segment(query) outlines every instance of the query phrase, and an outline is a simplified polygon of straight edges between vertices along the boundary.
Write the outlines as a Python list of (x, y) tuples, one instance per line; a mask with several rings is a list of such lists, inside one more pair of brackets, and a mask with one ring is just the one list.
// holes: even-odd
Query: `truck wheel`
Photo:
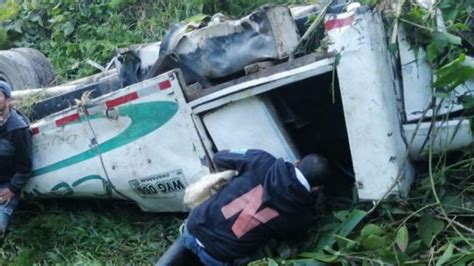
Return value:
[(51, 83), (55, 78), (55, 74), (52, 66), (49, 60), (39, 51), (35, 49), (29, 48), (16, 48), (11, 50), (19, 53), (28, 60), (29, 60), (34, 69), (38, 77), (41, 87), (45, 87)]
[(6, 81), (11, 85), (13, 90), (19, 90), (31, 88), (36, 88), (41, 87), (38, 77), (31, 63), (23, 56), (19, 53), (12, 51), (0, 51), (0, 80)]

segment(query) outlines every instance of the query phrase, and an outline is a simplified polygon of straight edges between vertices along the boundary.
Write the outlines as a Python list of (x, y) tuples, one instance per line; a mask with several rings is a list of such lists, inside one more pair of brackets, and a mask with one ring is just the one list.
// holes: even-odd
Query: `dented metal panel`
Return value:
[(387, 193), (400, 175), (400, 182), (390, 194), (405, 195), (413, 178), (414, 174), (407, 151), (407, 147), (400, 131), (401, 126), (393, 75), (389, 58), (389, 53), (385, 42), (383, 24), (379, 13), (361, 9), (357, 9), (351, 12), (327, 16), (325, 23), (326, 30), (332, 44), (328, 50), (339, 52), (341, 56), (337, 69), (338, 76), (353, 165), (358, 193), (361, 200), (379, 200)]
[(289, 9), (285, 6), (276, 6), (278, 7), (265, 8), (239, 20), (232, 20), (210, 25), (190, 32), (185, 32), (186, 24), (180, 28), (175, 28), (165, 36), (161, 49), (161, 53), (175, 53), (179, 59), (179, 63), (188, 67), (201, 77), (210, 80), (227, 76), (242, 70), (247, 65), (260, 61), (270, 59), (280, 59), (288, 56), (297, 44), (299, 38), (295, 23), (291, 16)]
[(198, 113), (226, 104), (226, 103), (238, 100), (255, 95), (292, 83), (314, 76), (332, 71), (335, 60), (334, 57), (330, 57), (290, 69), (286, 71), (271, 73), (270, 75), (255, 79), (245, 81), (226, 88), (222, 88), (210, 94), (190, 102), (189, 105), (193, 110), (193, 112)]
[(207, 161), (205, 153), (193, 125), (190, 113), (183, 101), (179, 82), (174, 71), (149, 80), (139, 83), (90, 101), (82, 112), (74, 108), (55, 114), (33, 125), (36, 130), (33, 140), (35, 148), (33, 177), (23, 190), (24, 196), (35, 197), (102, 197), (124, 199), (135, 201), (145, 211), (185, 211), (181, 201), (186, 185), (209, 172), (207, 165), (202, 164)]
[[(431, 124), (421, 124), (419, 131), (415, 133), (416, 125), (401, 125), (406, 120), (420, 119), (422, 109), (431, 98), (431, 69), (422, 61), (417, 60), (400, 33), (400, 44), (405, 110), (399, 103), (399, 88), (385, 40), (385, 34), (380, 14), (355, 5), (346, 13), (327, 15), (324, 26), (330, 40), (329, 53), (324, 58), (314, 55), (295, 59), (270, 69), (209, 88), (194, 98), (184, 96), (178, 72), (172, 71), (87, 102), (84, 109), (71, 108), (49, 116), (33, 125), (34, 139), (34, 176), (24, 189), (24, 195), (30, 197), (102, 197), (132, 200), (146, 211), (184, 211), (182, 199), (185, 186), (209, 172), (209, 157), (216, 149), (241, 148), (261, 148), (287, 160), (293, 160), (298, 156), (293, 144), (271, 107), (260, 94), (336, 70), (338, 79), (353, 166), (359, 198), (363, 200), (378, 200), (387, 195), (405, 196), (414, 175), (410, 154), (415, 159), (422, 149), (431, 130)], [(240, 20), (223, 22), (188, 32), (181, 28), (165, 40), (160, 52), (157, 44), (137, 50), (143, 67), (150, 67), (161, 52), (179, 55), (179, 61), (203, 77), (210, 79), (220, 78), (242, 70), (245, 65), (266, 59), (283, 59), (295, 48), (299, 37), (287, 6), (262, 9)], [(440, 122), (435, 125), (439, 134), (434, 141), (433, 152), (460, 148), (472, 142), (471, 123), (467, 120)], [(439, 112), (446, 113), (462, 109), (455, 98)], [(462, 86), (468, 92), (473, 82)], [(415, 134), (414, 143), (405, 143)]]

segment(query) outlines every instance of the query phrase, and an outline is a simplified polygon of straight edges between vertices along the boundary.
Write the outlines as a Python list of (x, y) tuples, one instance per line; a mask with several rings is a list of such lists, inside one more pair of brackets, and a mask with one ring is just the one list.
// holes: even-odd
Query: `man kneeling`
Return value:
[(239, 174), (232, 178), (222, 189), (191, 211), (182, 231), (182, 235), (160, 259), (156, 265), (191, 265), (184, 256), (176, 256), (179, 250), (189, 254), (195, 254), (204, 265), (234, 265), (246, 258), (251, 257), (270, 240), (287, 240), (300, 237), (305, 234), (313, 221), (311, 212), (314, 202), (311, 192), (324, 185), (329, 178), (329, 168), (327, 160), (320, 156), (313, 154), (305, 156), (302, 160), (294, 164), (278, 159), (266, 152), (259, 150), (243, 150), (239, 151), (220, 151), (214, 157), (214, 163), (221, 170), (236, 170)]

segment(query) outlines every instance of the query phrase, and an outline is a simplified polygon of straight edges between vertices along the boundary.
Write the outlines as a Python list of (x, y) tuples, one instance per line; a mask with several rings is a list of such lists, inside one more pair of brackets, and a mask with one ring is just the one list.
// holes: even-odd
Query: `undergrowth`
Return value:
[[(349, 198), (329, 200), (329, 208), (323, 214), (304, 242), (295, 247), (285, 244), (267, 258), (252, 264), (257, 265), (314, 265), (320, 263), (356, 265), (400, 264), (407, 265), (447, 264), (466, 265), (474, 261), (474, 147), (462, 151), (435, 156), (428, 151), (425, 161), (417, 165), (418, 176), (406, 201), (390, 203), (376, 202), (377, 205), (357, 203)], [(0, 11), (0, 47), (23, 46), (38, 48), (51, 59), (57, 72), (64, 80), (91, 74), (96, 70), (84, 62), (89, 58), (103, 65), (110, 59), (115, 48), (125, 45), (159, 40), (170, 24), (201, 13), (214, 13), (218, 11), (238, 16), (247, 13), (262, 4), (274, 1), (256, 0), (223, 1), (209, 0), (171, 1), (118, 0), (76, 1), (24, 1), (19, 4), (12, 0), (6, 0), (8, 7)], [(166, 215), (159, 215), (139, 212), (135, 207), (111, 204), (100, 207), (69, 208), (55, 202), (25, 203), (15, 217), (13, 232), (8, 237), (0, 253), (3, 262), (20, 265), (61, 263), (70, 264), (124, 264), (129, 263), (152, 264), (176, 236), (181, 219)], [(412, 0), (394, 2), (403, 3), (400, 14), (394, 14), (386, 30), (391, 31), (396, 22), (405, 27), (414, 49), (424, 48), (437, 78), (433, 85), (433, 101), (445, 99), (455, 87), (474, 77), (473, 67), (465, 64), (466, 53), (472, 55), (473, 38), (470, 26), (474, 22), (472, 1), (439, 0), (435, 4), (444, 14), (445, 28), (437, 28), (435, 13), (421, 8)], [(466, 95), (461, 99), (466, 108), (465, 118), (472, 119), (473, 95)], [(381, 1), (362, 1), (374, 5)], [(396, 45), (389, 48), (396, 50)]]
[(0, 265), (26, 265), (39, 264), (43, 265), (60, 264), (102, 265), (106, 263), (110, 265), (141, 264), (152, 265), (176, 237), (177, 233), (176, 227), (183, 221), (179, 217), (163, 214), (145, 213), (139, 210), (134, 204), (121, 202), (109, 202), (86, 200), (50, 201), (30, 202), (24, 201), (14, 217), (12, 231), (8, 236), (0, 252)]
[[(292, 248), (287, 246), (280, 248), (277, 256), (252, 263), (252, 265), (314, 265), (314, 262), (349, 265), (452, 265), (473, 265), (474, 258), (474, 146), (455, 153), (444, 153), (435, 156), (431, 148), (434, 144), (438, 131), (435, 126), (428, 134), (427, 151), (424, 155), (425, 160), (417, 165), (418, 175), (407, 200), (402, 202), (386, 203), (378, 201), (372, 205), (353, 202), (347, 199), (331, 199), (332, 210), (322, 215), (320, 221), (298, 252), (292, 252)], [(473, 57), (474, 49), (472, 41), (474, 16), (473, 11), (474, 6), (472, 1), (437, 0), (431, 9), (424, 9), (415, 1), (364, 1), (373, 5), (382, 6), (388, 2), (398, 5), (393, 14), (388, 14), (387, 32), (395, 32), (389, 38), (389, 47), (393, 52), (397, 52), (396, 36), (398, 24), (404, 27), (412, 47), (420, 57), (422, 48), (426, 51), (426, 59), (434, 71), (434, 79), (432, 83), (432, 102), (429, 108), (437, 112), (440, 104), (451, 96), (455, 88), (474, 78), (474, 65), (466, 60), (466, 53)], [(465, 111), (458, 117), (473, 121), (474, 96), (471, 91), (460, 97), (460, 103), (464, 103)], [(436, 16), (442, 11), (444, 23)], [(450, 116), (444, 115), (439, 118), (445, 122)], [(437, 120), (428, 118), (434, 125)]]
[(233, 1), (201, 0), (178, 1), (166, 0), (155, 1), (137, 0), (94, 0), (70, 1), (7, 0), (0, 8), (0, 49), (5, 49), (11, 47), (29, 47), (38, 49), (50, 59), (59, 78), (57, 82), (74, 79), (96, 73), (96, 69), (85, 61), (90, 59), (104, 66), (114, 56), (114, 49), (128, 45), (160, 41), (170, 25), (199, 14), (212, 14), (220, 12), (236, 16), (241, 16), (264, 4), (270, 3), (297, 2), (280, 0), (275, 1), (267, 0), (237, 0)]
[[(274, 265), (315, 265), (315, 262), (322, 263), (349, 265), (427, 265), (472, 265), (474, 257), (474, 147), (464, 153), (451, 154), (432, 159), (432, 171), (424, 172), (416, 181), (407, 200), (402, 202), (383, 203), (374, 209), (372, 204), (352, 202), (348, 199), (329, 198), (329, 211), (320, 216), (318, 223), (308, 235), (306, 241), (298, 246), (281, 245), (275, 256), (251, 263), (253, 266)], [(419, 169), (428, 169), (430, 165), (419, 165)]]

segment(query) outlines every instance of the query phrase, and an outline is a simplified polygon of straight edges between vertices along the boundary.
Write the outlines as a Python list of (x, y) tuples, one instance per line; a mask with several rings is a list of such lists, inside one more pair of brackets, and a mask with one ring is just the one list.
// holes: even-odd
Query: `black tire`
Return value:
[(29, 48), (16, 48), (12, 50), (21, 54), (28, 60), (35, 70), (36, 75), (37, 74), (41, 87), (45, 87), (51, 83), (55, 78), (55, 74), (52, 66), (49, 60), (39, 51), (35, 49)]
[(28, 59), (23, 56), (19, 53), (12, 51), (9, 50), (5, 51), (0, 51), (0, 80), (5, 81), (10, 84), (13, 90), (21, 90), (31, 88), (37, 88), (41, 87), (40, 82), (34, 68)]

